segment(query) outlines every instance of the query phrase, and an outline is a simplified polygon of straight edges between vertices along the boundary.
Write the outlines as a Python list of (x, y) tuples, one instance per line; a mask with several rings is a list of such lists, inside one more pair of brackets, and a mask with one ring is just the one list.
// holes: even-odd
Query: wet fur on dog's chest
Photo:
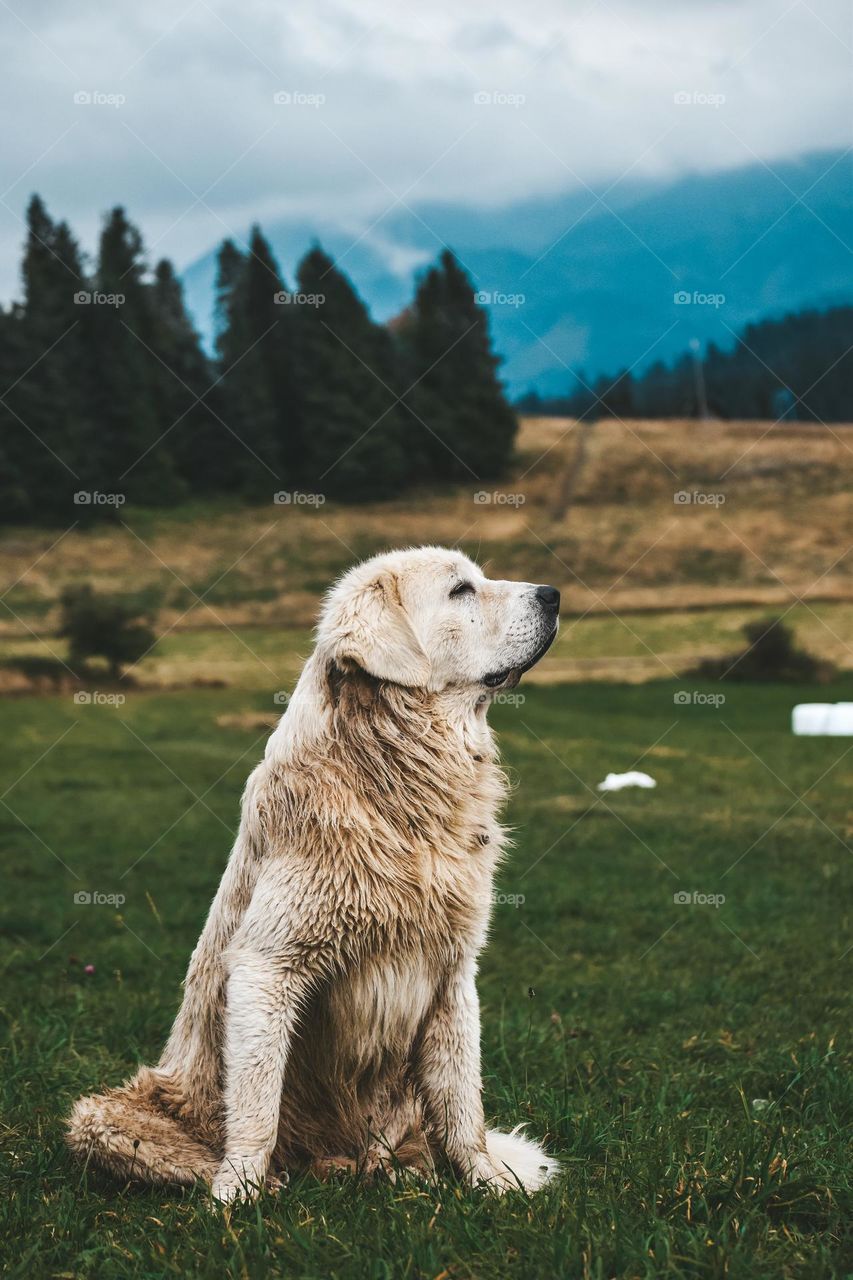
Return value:
[(378, 693), (375, 683), (357, 676), (337, 684), (331, 736), (333, 747), (322, 763), (293, 756), (279, 764), (273, 751), (259, 771), (257, 793), (263, 804), (257, 825), (289, 836), (279, 855), (285, 865), (291, 904), (334, 903), (343, 948), (376, 952), (427, 949), (445, 963), (455, 948), (479, 950), (485, 937), (494, 871), (506, 843), (506, 833), (496, 819), (505, 794), (505, 777), (494, 759), (494, 747), (484, 719), (474, 728), (451, 729), (431, 701), (395, 687)]
[[(419, 832), (387, 849), (377, 829), (362, 857), (352, 857), (361, 842), (349, 840), (346, 871), (339, 862), (334, 891), (352, 904), (346, 913), (346, 934), (341, 936), (335, 968), (313, 993), (306, 1006), (285, 1081), (282, 1117), (282, 1148), (291, 1148), (307, 1141), (300, 1118), (304, 1102), (316, 1114), (330, 1117), (328, 1126), (319, 1124), (308, 1145), (322, 1151), (332, 1143), (332, 1134), (350, 1133), (349, 1145), (356, 1148), (368, 1129), (378, 1124), (382, 1130), (390, 1114), (409, 1115), (403, 1102), (419, 1037), (461, 956), (475, 954), (485, 945), (494, 872), (505, 838), (487, 798), (491, 777), (484, 796), (474, 780), (461, 813), (457, 813), (436, 844), (434, 830), (424, 840)], [(341, 1098), (351, 1099), (342, 1109)]]
[(339, 953), (339, 967), (315, 992), (307, 1007), (291, 1071), (300, 1077), (299, 1092), (308, 1087), (309, 1078), (330, 1097), (346, 1079), (363, 1102), (399, 1088), (406, 1075), (421, 1027), (430, 1015), (445, 982), (462, 955), (479, 952), (485, 941), (491, 904), (491, 885), (498, 841), (494, 840), (463, 855), (458, 851), (420, 861), (416, 874), (405, 875), (403, 893), (399, 879), (396, 885), (397, 906), (392, 917), (386, 915), (389, 887), (376, 885), (377, 911), (367, 905), (361, 923), (353, 921), (352, 934)]
[(356, 1075), (380, 1066), (383, 1058), (401, 1061), (405, 1059), (424, 1019), (432, 1007), (440, 980), (439, 973), (426, 955), (411, 955), (378, 957), (354, 969), (331, 984), (324, 1002), (337, 1048), (337, 1064)]
[(336, 882), (327, 888), (358, 906), (347, 912), (347, 937), (342, 937), (338, 968), (316, 993), (306, 1017), (305, 1035), (328, 1045), (335, 1070), (356, 1079), (392, 1073), (407, 1060), (420, 1028), (448, 975), (464, 954), (477, 954), (485, 943), (491, 907), (494, 873), (507, 837), (497, 820), (494, 789), (502, 781), (493, 762), (473, 759), (467, 794), (458, 794), (444, 830), (422, 830), (411, 821), (405, 841), (400, 839), (398, 826), (392, 846), (386, 846), (380, 817), (366, 823), (362, 839), (349, 841), (345, 869), (338, 861)]

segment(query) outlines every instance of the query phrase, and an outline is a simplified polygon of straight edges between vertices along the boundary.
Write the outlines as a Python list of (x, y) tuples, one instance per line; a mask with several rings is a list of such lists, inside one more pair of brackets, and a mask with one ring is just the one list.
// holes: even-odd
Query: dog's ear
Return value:
[(375, 677), (414, 687), (426, 685), (431, 671), (429, 659), (422, 646), (401, 598), (398, 580), (392, 572), (386, 570), (360, 592), (349, 610), (340, 633), (335, 655), (338, 660), (351, 661)]

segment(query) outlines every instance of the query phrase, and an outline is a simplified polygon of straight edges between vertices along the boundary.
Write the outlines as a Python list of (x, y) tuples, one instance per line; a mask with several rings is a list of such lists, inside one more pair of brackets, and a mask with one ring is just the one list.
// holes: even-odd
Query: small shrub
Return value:
[(834, 665), (795, 647), (793, 632), (778, 618), (756, 620), (742, 628), (748, 645), (743, 650), (720, 657), (703, 660), (691, 673), (697, 677), (740, 682), (756, 682), (825, 683), (835, 674)]
[(61, 596), (62, 620), (60, 634), (68, 639), (71, 662), (85, 667), (91, 657), (102, 657), (107, 661), (111, 676), (120, 678), (123, 665), (137, 661), (157, 642), (147, 607), (138, 599), (97, 595), (89, 584), (68, 587)]

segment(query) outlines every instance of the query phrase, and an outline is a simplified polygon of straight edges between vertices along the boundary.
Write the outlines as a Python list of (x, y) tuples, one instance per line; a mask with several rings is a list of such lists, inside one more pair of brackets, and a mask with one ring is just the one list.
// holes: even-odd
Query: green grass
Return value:
[[(524, 902), (498, 905), (481, 973), (486, 1111), (504, 1127), (523, 1119), (565, 1161), (564, 1179), (539, 1197), (494, 1199), (448, 1182), (415, 1190), (295, 1179), (280, 1197), (217, 1215), (202, 1193), (118, 1187), (70, 1162), (61, 1139), (62, 1117), (76, 1095), (120, 1079), (159, 1053), (178, 1003), (180, 979), (225, 861), (242, 783), (263, 747), (254, 734), (216, 726), (220, 714), (270, 709), (270, 689), (130, 693), (124, 706), (76, 706), (71, 696), (4, 703), (2, 828), (4, 977), (2, 1240), (9, 1276), (112, 1278), (178, 1276), (465, 1280), (696, 1276), (750, 1279), (845, 1275), (843, 1225), (851, 1219), (850, 918), (852, 753), (843, 739), (794, 739), (789, 732), (790, 705), (815, 691), (730, 685), (725, 706), (675, 705), (673, 683), (520, 688), (526, 701), (493, 712), (516, 788), (510, 808), (517, 844), (500, 877), (500, 891)], [(642, 753), (658, 789), (599, 797), (594, 788), (607, 771), (630, 769)], [(79, 890), (125, 894), (122, 907), (74, 905)], [(720, 906), (674, 903), (676, 892), (726, 895)], [(818, 693), (821, 699), (853, 698), (850, 678)]]

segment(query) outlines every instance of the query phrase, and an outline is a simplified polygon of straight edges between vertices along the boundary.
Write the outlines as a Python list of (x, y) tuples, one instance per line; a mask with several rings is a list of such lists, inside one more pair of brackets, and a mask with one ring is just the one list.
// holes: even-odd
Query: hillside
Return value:
[(766, 423), (602, 422), (587, 437), (585, 463), (577, 474), (578, 427), (566, 419), (525, 420), (514, 473), (478, 502), (472, 485), (371, 506), (300, 505), (228, 506), (188, 506), (167, 512), (125, 507), (120, 521), (87, 531), (7, 530), (0, 542), (0, 570), (7, 587), (0, 624), (1, 656), (62, 656), (57, 601), (62, 585), (85, 578), (107, 592), (145, 591), (159, 598), (162, 641), (133, 674), (145, 684), (217, 679), (268, 689), (284, 688), (298, 670), (321, 592), (348, 564), (383, 547), (430, 542), (457, 544), (481, 561), (492, 575), (552, 582), (562, 589), (564, 625), (555, 653), (532, 677), (545, 680), (590, 678), (647, 679), (679, 674), (698, 657), (731, 650), (744, 620), (784, 611), (807, 647), (847, 668), (853, 668), (853, 504), (853, 427), (790, 426), (769, 431)]

